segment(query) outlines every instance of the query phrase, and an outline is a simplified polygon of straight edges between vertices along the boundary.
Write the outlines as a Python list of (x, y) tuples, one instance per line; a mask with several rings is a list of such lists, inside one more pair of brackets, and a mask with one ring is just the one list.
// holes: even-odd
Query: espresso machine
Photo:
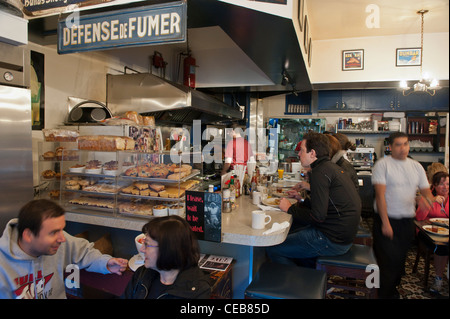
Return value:
[(361, 212), (363, 216), (371, 216), (373, 213), (373, 208), (374, 192), (372, 182), (371, 180), (372, 176), (372, 168), (376, 159), (376, 155), (374, 147), (357, 147), (354, 151), (348, 150), (347, 155), (348, 160), (351, 162), (357, 173), (358, 180), (359, 186), (359, 193), (361, 200), (362, 204), (362, 208)]
[(376, 156), (374, 147), (357, 147), (354, 151), (348, 150), (347, 155), (348, 160), (350, 161), (357, 172), (362, 171), (366, 171), (371, 172)]

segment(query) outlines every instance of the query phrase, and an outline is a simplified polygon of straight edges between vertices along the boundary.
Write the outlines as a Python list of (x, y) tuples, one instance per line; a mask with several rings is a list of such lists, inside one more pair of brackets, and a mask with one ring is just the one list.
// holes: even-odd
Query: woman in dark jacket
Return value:
[(167, 216), (153, 219), (144, 226), (142, 231), (146, 236), (141, 252), (145, 254), (144, 266), (138, 267), (121, 298), (129, 299), (208, 299), (211, 294), (211, 287), (209, 277), (198, 268), (199, 252), (198, 244), (187, 222), (179, 216)]
[(335, 163), (342, 168), (345, 173), (350, 177), (357, 191), (359, 190), (359, 185), (357, 173), (353, 166), (345, 157), (347, 151), (342, 148), (343, 146), (337, 138), (331, 135), (326, 134), (329, 139), (331, 150), (330, 154), (330, 158), (331, 162)]

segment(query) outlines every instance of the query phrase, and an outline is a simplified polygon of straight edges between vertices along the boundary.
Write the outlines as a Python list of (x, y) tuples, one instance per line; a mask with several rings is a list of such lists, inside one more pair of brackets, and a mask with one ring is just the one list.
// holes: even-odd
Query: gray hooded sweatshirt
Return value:
[[(93, 244), (84, 239), (74, 237), (64, 232), (65, 240), (54, 255), (44, 255), (37, 257), (28, 256), (18, 245), (18, 240), (17, 219), (12, 219), (7, 225), (0, 240), (0, 299), (66, 299), (64, 275), (67, 266), (72, 265), (76, 265), (80, 269), (106, 274), (110, 273), (106, 267), (107, 263), (111, 256), (107, 255), (102, 255), (97, 249), (93, 248)], [(76, 267), (67, 267), (69, 275), (76, 271)]]

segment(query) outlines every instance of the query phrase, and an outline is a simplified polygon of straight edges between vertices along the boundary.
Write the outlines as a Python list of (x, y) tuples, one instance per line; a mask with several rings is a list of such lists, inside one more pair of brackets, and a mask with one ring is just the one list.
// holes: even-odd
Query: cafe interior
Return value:
[[(135, 271), (143, 265), (141, 228), (151, 219), (175, 214), (187, 220), (200, 245), (199, 267), (211, 276), (213, 299), (377, 299), (378, 268), (373, 248), (374, 189), (371, 172), (377, 161), (391, 155), (388, 135), (398, 131), (409, 134), (410, 155), (427, 173), (436, 162), (449, 171), (449, 3), (445, 0), (319, 0), (222, 0), (144, 1), (138, 0), (76, 1), (70, 6), (55, 1), (49, 6), (18, 0), (0, 0), (0, 93), (0, 120), (1, 180), (0, 231), (28, 200), (46, 198), (65, 207), (66, 231), (95, 243), (101, 252), (129, 260), (124, 276), (96, 274), (81, 270), (81, 288), (66, 289), (68, 299), (103, 299), (120, 297)], [(351, 249), (343, 255), (320, 257), (307, 266), (287, 266), (268, 262), (265, 248), (282, 244), (292, 230), (293, 218), (278, 207), (283, 197), (293, 204), (299, 203), (287, 192), (304, 180), (308, 169), (300, 164), (299, 149), (303, 136), (309, 132), (343, 134), (351, 144), (344, 154), (356, 173), (361, 204), (361, 221)], [(408, 251), (399, 292), (399, 299), (448, 299), (448, 253), (440, 291), (431, 291), (435, 278), (434, 251), (416, 236)], [(223, 173), (227, 146), (234, 129), (249, 141), (252, 148), (245, 163)], [(448, 180), (447, 176), (447, 219), (416, 221), (415, 229), (436, 246), (448, 247)], [(31, 92), (30, 109), (14, 116), (5, 95), (9, 88)], [(178, 171), (159, 175), (144, 175), (144, 165), (153, 171), (171, 163)], [(175, 11), (153, 30), (145, 12), (154, 16), (166, 14)], [(105, 29), (91, 27), (109, 20), (122, 21), (123, 16), (132, 21)], [(114, 148), (101, 145), (114, 135)], [(133, 142), (131, 148), (117, 146), (125, 140)], [(139, 30), (143, 36), (136, 40), (130, 36)], [(84, 29), (67, 26), (84, 22)], [(18, 152), (10, 143), (22, 146)]]

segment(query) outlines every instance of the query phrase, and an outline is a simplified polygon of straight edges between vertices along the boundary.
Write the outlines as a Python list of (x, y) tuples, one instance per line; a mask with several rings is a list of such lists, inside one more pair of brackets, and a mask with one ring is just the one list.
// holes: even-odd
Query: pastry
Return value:
[(178, 198), (183, 196), (185, 192), (185, 190), (183, 189), (178, 189), (178, 187), (168, 187), (164, 190), (167, 192), (169, 198)]
[(106, 151), (129, 150), (134, 150), (135, 146), (135, 142), (132, 138), (128, 137), (120, 136), (98, 135), (90, 135), (86, 136), (82, 136), (78, 138), (78, 148), (82, 150)]
[(134, 177), (138, 175), (138, 169), (136, 167), (132, 167), (132, 168), (127, 169), (124, 174), (127, 176), (134, 176)]
[(49, 193), (50, 198), (55, 199), (59, 198), (60, 194), (60, 191), (58, 190), (51, 190)]
[(62, 129), (43, 129), (42, 131), (44, 135), (45, 141), (73, 142), (77, 141), (78, 135), (79, 137), (79, 132), (77, 131)]
[(192, 188), (200, 182), (196, 180), (189, 180), (187, 181), (186, 181), (180, 184), (180, 188), (187, 190), (191, 189)]
[(178, 173), (171, 174), (167, 176), (167, 179), (174, 180), (180, 180), (184, 175), (184, 174), (180, 172)]
[(131, 185), (127, 187), (126, 187), (121, 190), (122, 192), (127, 194), (131, 194), (133, 189), (135, 188), (133, 187), (135, 186)]
[(157, 192), (161, 191), (165, 189), (165, 186), (163, 184), (157, 183), (150, 183), (148, 186), (153, 190)]
[(158, 197), (158, 195), (159, 197), (158, 192), (150, 190), (149, 189), (150, 193), (149, 196), (156, 197)]
[(150, 186), (146, 183), (135, 182), (134, 185), (134, 186), (140, 190), (148, 189), (149, 187)]
[(167, 168), (161, 168), (159, 169), (153, 170), (151, 177), (152, 175), (152, 177), (164, 179), (169, 173), (169, 172)]
[(47, 151), (49, 152), (46, 152), (42, 155), (45, 160), (50, 160), (54, 159), (55, 155), (55, 153), (51, 151)]
[(168, 198), (169, 196), (169, 195), (166, 190), (165, 190), (158, 192), (158, 196), (164, 198)]
[(46, 170), (42, 172), (42, 174), (43, 178), (50, 179), (50, 178), (54, 178), (56, 174), (53, 170)]

